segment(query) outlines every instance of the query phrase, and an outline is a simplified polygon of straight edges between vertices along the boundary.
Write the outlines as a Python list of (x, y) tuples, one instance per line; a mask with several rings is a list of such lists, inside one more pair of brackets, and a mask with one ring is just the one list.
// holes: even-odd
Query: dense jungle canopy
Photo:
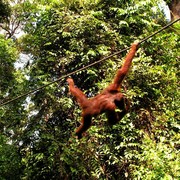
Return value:
[[(92, 125), (81, 140), (77, 140), (74, 133), (75, 129), (79, 126), (81, 111), (77, 103), (68, 92), (68, 87), (65, 78), (37, 91), (24, 96), (4, 105), (3, 103), (47, 84), (59, 78), (130, 46), (136, 40), (140, 40), (160, 29), (174, 19), (179, 18), (178, 9), (179, 5), (174, 1), (148, 0), (15, 0), (0, 0), (0, 141), (0, 180), (36, 180), (40, 179), (55, 180), (69, 179), (96, 180), (127, 180), (178, 180), (180, 176), (180, 126), (179, 122), (180, 116), (180, 93), (179, 89), (180, 69), (180, 21), (149, 39), (140, 45), (129, 73), (123, 83), (121, 90), (131, 100), (131, 110), (118, 124), (108, 127), (105, 114), (93, 119)], [(72, 75), (78, 87), (84, 91), (88, 97), (95, 96), (111, 82), (118, 68), (120, 68), (127, 51), (88, 68)], [(168, 5), (171, 10), (171, 20), (168, 9)]]

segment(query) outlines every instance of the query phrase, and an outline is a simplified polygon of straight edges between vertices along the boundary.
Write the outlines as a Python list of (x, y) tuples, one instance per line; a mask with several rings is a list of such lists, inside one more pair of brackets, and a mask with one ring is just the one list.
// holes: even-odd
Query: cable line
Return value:
[[(50, 85), (59, 81), (72, 75), (78, 73), (76, 72), (82, 71), (90, 67), (94, 66), (94, 65), (106, 60), (116, 55), (120, 55), (119, 54), (130, 49), (130, 47), (128, 47), (124, 49), (116, 52), (99, 60), (88, 65), (74, 71), (62, 76), (56, 80), (53, 81), (47, 84), (35, 89), (28, 92), (20, 95), (13, 99), (9, 100), (5, 102), (0, 103), (0, 107), (4, 105), (8, 104), (21, 98), (33, 93), (42, 89)], [(143, 43), (144, 42), (150, 38), (154, 36), (167, 28), (180, 20), (180, 18), (177, 19), (171, 22), (170, 23), (163, 27), (159, 30), (148, 36), (140, 41), (139, 40), (139, 44)]]

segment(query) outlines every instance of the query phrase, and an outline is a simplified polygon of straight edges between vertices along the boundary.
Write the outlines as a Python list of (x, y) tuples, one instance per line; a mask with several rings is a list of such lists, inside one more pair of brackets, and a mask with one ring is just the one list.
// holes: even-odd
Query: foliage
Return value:
[(0, 36), (0, 72), (1, 76), (0, 85), (0, 93), (1, 97), (3, 92), (7, 89), (8, 85), (12, 86), (8, 83), (11, 83), (11, 79), (13, 78), (13, 68), (14, 68), (13, 64), (16, 60), (17, 56), (17, 53), (13, 43), (11, 40), (5, 40), (3, 36)]
[[(178, 151), (179, 147), (179, 100), (178, 84), (179, 74), (179, 45), (180, 41), (177, 30), (169, 29), (162, 32), (140, 45), (137, 55), (133, 62), (132, 68), (122, 87), (122, 92), (126, 93), (131, 101), (131, 112), (116, 125), (112, 127), (107, 126), (106, 118), (104, 114), (94, 119), (92, 126), (81, 141), (76, 140), (74, 136), (74, 130), (79, 124), (80, 110), (77, 105), (68, 94), (68, 89), (65, 80), (60, 81), (29, 95), (25, 98), (19, 99), (0, 109), (1, 121), (1, 130), (5, 137), (1, 144), (6, 144), (1, 151), (5, 158), (4, 164), (0, 168), (8, 169), (8, 150), (12, 148), (10, 170), (15, 164), (17, 168), (17, 178), (26, 179), (176, 179), (180, 176)], [(72, 0), (68, 1), (46, 0), (38, 1), (34, 0), (22, 2), (16, 6), (18, 13), (15, 14), (22, 27), (25, 34), (15, 41), (16, 48), (12, 40), (1, 38), (0, 49), (1, 66), (0, 67), (3, 77), (0, 82), (1, 89), (0, 96), (9, 98), (44, 85), (80, 68), (90, 64), (110, 54), (129, 46), (134, 40), (146, 37), (167, 23), (163, 14), (159, 8), (158, 2), (148, 0), (144, 1), (84, 0)], [(72, 75), (77, 86), (84, 90), (88, 97), (94, 96), (110, 82), (116, 71), (120, 67), (122, 59), (127, 52), (123, 53), (78, 73)], [(17, 58), (17, 48), (22, 53), (31, 58), (24, 62), (23, 69), (14, 69), (14, 63)], [(12, 144), (7, 144), (10, 140)]]
[(138, 179), (139, 176), (143, 179), (178, 179), (180, 174), (180, 163), (178, 153), (179, 153), (177, 149), (175, 148), (174, 147), (174, 142), (171, 142), (171, 144), (167, 141), (165, 137), (161, 137), (159, 142), (158, 143), (154, 141), (148, 137), (144, 137), (143, 143), (141, 147), (143, 149), (143, 153), (141, 155), (139, 154), (137, 155), (139, 160), (139, 164), (135, 167), (138, 168), (135, 173), (135, 177)]
[[(1, 179), (20, 179), (21, 172), (21, 160), (19, 152), (18, 140), (17, 138), (20, 131), (20, 113), (22, 118), (24, 113), (24, 108), (20, 102), (20, 100), (19, 105), (17, 102), (5, 107), (0, 106), (0, 164), (0, 175)], [(5, 37), (0, 34), (0, 73), (1, 77), (0, 82), (0, 104), (17, 95), (19, 90), (22, 90), (22, 76), (19, 71), (15, 71), (14, 64), (18, 57), (18, 52), (14, 42), (10, 39), (5, 39)]]
[(10, 14), (11, 10), (9, 5), (6, 1), (2, 0), (0, 0), (0, 23), (6, 22), (8, 17)]
[(7, 143), (7, 139), (2, 135), (0, 135), (0, 174), (1, 180), (10, 179), (19, 179), (21, 172), (20, 170), (21, 166), (21, 160), (18, 154), (18, 149), (12, 145), (8, 144)]

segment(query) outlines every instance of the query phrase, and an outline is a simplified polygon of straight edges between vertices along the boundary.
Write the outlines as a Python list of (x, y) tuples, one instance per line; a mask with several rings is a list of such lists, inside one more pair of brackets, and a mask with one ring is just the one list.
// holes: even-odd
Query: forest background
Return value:
[[(180, 147), (179, 102), (180, 96), (179, 92), (180, 32), (180, 26), (179, 22), (141, 44), (135, 58), (131, 69), (122, 86), (122, 92), (126, 93), (131, 102), (131, 110), (120, 122), (112, 127), (108, 126), (104, 114), (95, 119), (91, 127), (80, 141), (75, 138), (74, 131), (79, 124), (81, 112), (77, 104), (69, 94), (66, 79), (61, 80), (35, 92), (4, 105), (1, 104), (20, 95), (47, 84), (67, 74), (99, 60), (100, 59), (130, 46), (136, 40), (141, 40), (166, 25), (169, 21), (162, 6), (163, 0), (39, 0), (0, 0), (0, 112), (0, 180), (37, 179), (112, 179), (156, 179), (174, 180), (180, 178), (180, 158), (179, 151)], [(94, 96), (111, 82), (117, 69), (121, 66), (122, 61), (127, 52), (124, 52), (107, 60), (72, 75), (77, 85), (90, 97)], [(180, 6), (180, 2), (167, 0), (166, 2), (171, 11), (171, 20), (177, 19), (180, 15), (178, 10)]]

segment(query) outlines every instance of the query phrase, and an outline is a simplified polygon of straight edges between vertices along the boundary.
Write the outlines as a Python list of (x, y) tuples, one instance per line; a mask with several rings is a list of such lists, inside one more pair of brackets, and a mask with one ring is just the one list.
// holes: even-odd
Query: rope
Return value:
[[(47, 84), (35, 89), (23, 94), (16, 97), (16, 98), (9, 100), (5, 102), (0, 103), (0, 107), (4, 105), (8, 104), (21, 98), (33, 93), (42, 89), (63, 79), (68, 77), (72, 75), (78, 73), (76, 72), (82, 71), (99, 63), (119, 54), (130, 49), (130, 47), (129, 47), (127, 48), (126, 48), (108, 56), (97, 61), (86, 66), (74, 71), (67, 74), (63, 76), (62, 76), (56, 80), (53, 81)], [(179, 21), (180, 19), (180, 18), (177, 19), (171, 22), (159, 30), (143, 39), (140, 42), (139, 40), (139, 44), (143, 43), (144, 42), (150, 38), (154, 36), (167, 28), (173, 24)]]

